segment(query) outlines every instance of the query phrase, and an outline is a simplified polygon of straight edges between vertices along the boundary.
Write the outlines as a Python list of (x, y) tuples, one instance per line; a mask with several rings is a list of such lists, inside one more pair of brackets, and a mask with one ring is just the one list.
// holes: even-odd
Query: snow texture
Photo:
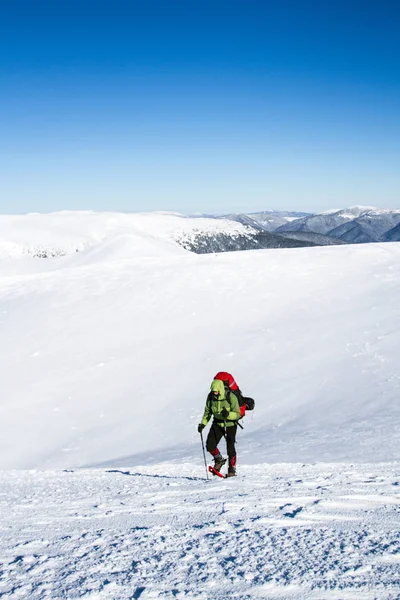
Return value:
[(321, 465), (283, 464), (243, 467), (241, 478), (225, 480), (214, 478), (207, 481), (191, 463), (126, 469), (55, 472), (7, 472), (0, 475), (1, 554), (0, 595), (4, 598), (28, 598), (33, 600), (89, 598), (98, 600), (120, 599), (188, 598), (222, 600), (229, 598), (249, 600), (254, 598), (312, 600), (393, 600), (400, 597), (400, 543), (398, 532), (400, 505), (400, 471), (398, 465)]

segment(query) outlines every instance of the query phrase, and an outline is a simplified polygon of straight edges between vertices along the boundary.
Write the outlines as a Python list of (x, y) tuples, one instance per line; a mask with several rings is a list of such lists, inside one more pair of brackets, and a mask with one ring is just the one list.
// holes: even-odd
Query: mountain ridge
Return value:
[(369, 207), (355, 206), (332, 212), (317, 213), (300, 219), (295, 220), (282, 226), (275, 230), (277, 234), (303, 231), (304, 232), (313, 232), (325, 235), (329, 237), (339, 239), (347, 243), (366, 243), (386, 241), (385, 237), (388, 232), (395, 228), (400, 221), (400, 209), (381, 209), (373, 207)]
[(132, 257), (151, 256), (189, 251), (199, 254), (273, 248), (289, 248), (376, 242), (400, 241), (400, 209), (379, 209), (371, 207), (356, 206), (343, 209), (304, 215), (303, 213), (286, 211), (265, 211), (258, 213), (238, 213), (225, 215), (188, 217), (179, 213), (160, 211), (148, 213), (121, 213), (85, 211), (64, 211), (44, 214), (34, 213), (26, 215), (0, 215), (0, 259), (9, 257), (56, 258), (71, 256), (76, 253), (99, 251), (101, 247), (113, 246), (115, 257), (128, 254)]

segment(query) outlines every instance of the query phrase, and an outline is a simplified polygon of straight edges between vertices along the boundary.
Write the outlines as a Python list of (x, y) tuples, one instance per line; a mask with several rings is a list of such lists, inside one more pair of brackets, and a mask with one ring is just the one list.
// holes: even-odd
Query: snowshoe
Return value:
[(217, 477), (225, 478), (226, 476), (221, 473), (214, 468), (214, 467), (210, 465), (208, 468), (208, 471), (214, 475), (219, 476)]

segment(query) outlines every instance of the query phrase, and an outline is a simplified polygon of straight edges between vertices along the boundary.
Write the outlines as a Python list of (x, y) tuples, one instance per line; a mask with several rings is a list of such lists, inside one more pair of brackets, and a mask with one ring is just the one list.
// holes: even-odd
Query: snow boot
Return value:
[(214, 469), (219, 472), (223, 465), (226, 463), (227, 459), (223, 458), (224, 457), (220, 454), (219, 454), (214, 457)]
[(228, 472), (227, 477), (231, 477), (236, 476), (236, 464), (237, 458), (235, 454), (234, 456), (230, 456), (229, 459)]

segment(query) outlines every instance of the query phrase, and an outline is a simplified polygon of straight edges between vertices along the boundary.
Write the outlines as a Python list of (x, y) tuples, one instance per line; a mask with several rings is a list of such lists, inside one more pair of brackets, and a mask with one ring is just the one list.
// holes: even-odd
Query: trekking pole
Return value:
[(206, 476), (207, 480), (209, 479), (208, 474), (208, 472), (206, 458), (204, 444), (202, 431), (200, 432), (202, 447), (203, 451), (204, 461), (206, 472)]

